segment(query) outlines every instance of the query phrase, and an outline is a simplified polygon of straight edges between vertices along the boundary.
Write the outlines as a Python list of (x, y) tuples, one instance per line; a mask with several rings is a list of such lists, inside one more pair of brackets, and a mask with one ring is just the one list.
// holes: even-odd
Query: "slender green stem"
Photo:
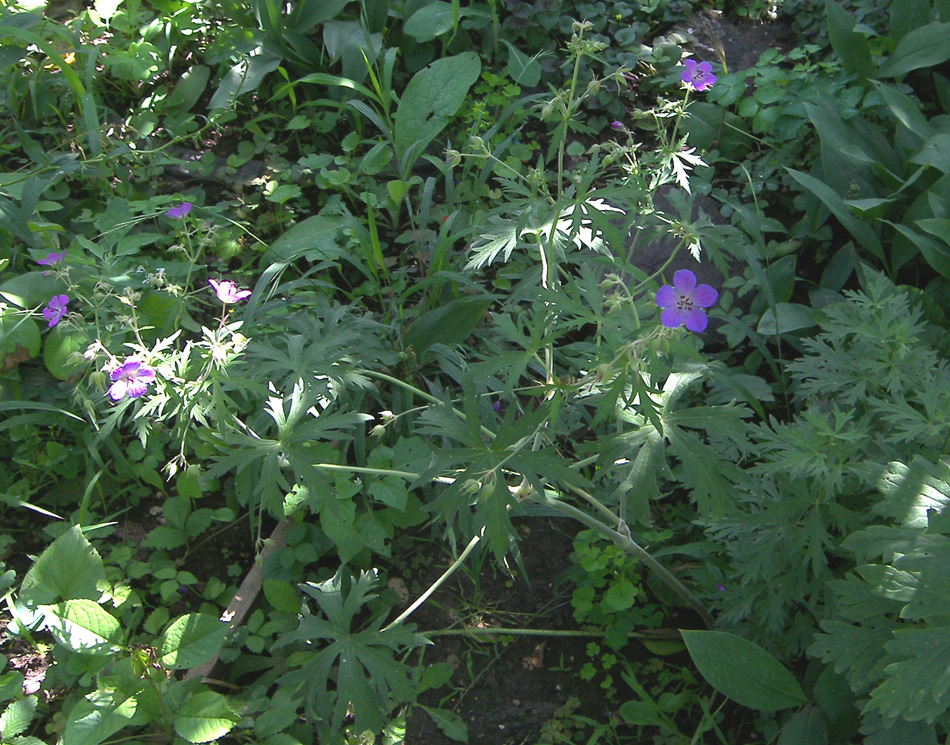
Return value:
[(675, 120), (672, 135), (670, 141), (671, 145), (675, 143), (679, 125), (688, 103), (690, 88), (687, 86), (686, 94), (683, 100), (682, 106)]
[(367, 474), (381, 476), (398, 476), (412, 481), (418, 478), (422, 475), (412, 472), (389, 469), (362, 467), (343, 464), (321, 463), (315, 463), (313, 467), (327, 470)]
[(672, 590), (699, 614), (708, 628), (714, 627), (714, 621), (705, 607), (678, 579), (632, 539), (628, 531), (621, 533), (596, 518), (569, 504), (549, 496), (535, 494), (534, 498), (546, 505), (572, 517), (610, 539), (615, 545), (626, 553), (637, 557)]
[(637, 284), (630, 292), (630, 296), (633, 297), (648, 284), (662, 275), (665, 270), (670, 266), (683, 246), (685, 242), (681, 240), (673, 250), (667, 259), (659, 269), (644, 280)]
[(383, 380), (389, 383), (403, 388), (427, 400), (432, 403), (439, 404), (444, 402), (419, 388), (387, 374), (367, 369), (362, 372), (368, 376)]
[(484, 529), (480, 533), (474, 536), (460, 555), (446, 571), (399, 616), (381, 630), (386, 631), (399, 625), (422, 605), (446, 581), (456, 571), (460, 568), (466, 559), (484, 535)]
[(579, 69), (583, 54), (579, 49), (575, 54), (575, 60), (573, 73), (563, 122), (558, 151), (557, 197), (559, 201), (563, 194), (563, 164), (569, 124), (574, 112), (576, 85), (579, 77)]
[[(529, 628), (481, 627), (479, 628), (444, 629), (427, 633), (429, 637), (442, 636), (534, 636), (576, 638), (602, 638), (611, 633), (604, 629), (588, 630), (545, 629)], [(627, 637), (633, 639), (666, 639), (666, 634), (654, 633), (628, 632)], [(673, 639), (674, 630), (670, 630), (670, 639)]]
[(595, 509), (611, 521), (615, 527), (620, 527), (621, 519), (592, 495), (582, 489), (575, 487), (568, 487), (570, 491), (580, 497)]

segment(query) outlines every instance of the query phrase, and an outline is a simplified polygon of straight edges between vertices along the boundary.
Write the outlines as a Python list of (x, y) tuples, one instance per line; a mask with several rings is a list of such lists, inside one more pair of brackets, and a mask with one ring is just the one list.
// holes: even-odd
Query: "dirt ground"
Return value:
[[(426, 652), (425, 663), (446, 662), (457, 668), (448, 686), (424, 693), (419, 703), (450, 709), (459, 714), (467, 725), (471, 745), (514, 745), (544, 743), (543, 728), (556, 726), (548, 722), (569, 711), (597, 720), (612, 716), (600, 690), (577, 676), (587, 659), (586, 646), (591, 639), (536, 636), (490, 637), (440, 636)], [(564, 519), (524, 520), (518, 527), (522, 535), (521, 550), (527, 578), (516, 571), (514, 578), (492, 568), (487, 559), (480, 575), (480, 597), (473, 598), (474, 584), (466, 576), (440, 592), (413, 617), (420, 629), (471, 626), (511, 628), (577, 629), (570, 604), (570, 587), (557, 587), (557, 578), (569, 567), (573, 536), (579, 526)], [(410, 718), (406, 741), (410, 745), (442, 745), (451, 742), (423, 710), (415, 708)], [(461, 617), (467, 607), (495, 610), (468, 618)], [(443, 568), (435, 565), (431, 572), (433, 580)]]

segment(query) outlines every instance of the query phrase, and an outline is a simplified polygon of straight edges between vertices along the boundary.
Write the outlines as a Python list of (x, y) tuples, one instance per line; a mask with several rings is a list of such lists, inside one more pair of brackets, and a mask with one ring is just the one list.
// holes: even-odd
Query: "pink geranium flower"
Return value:
[(682, 81), (693, 87), (697, 91), (701, 92), (707, 90), (713, 86), (717, 80), (717, 76), (712, 73), (712, 65), (708, 61), (698, 62), (693, 59), (686, 59), (684, 63), (685, 69), (681, 77)]
[(54, 327), (60, 322), (67, 312), (67, 305), (70, 299), (65, 295), (57, 295), (52, 297), (47, 306), (42, 312), (44, 319), (48, 321), (48, 327)]
[(126, 396), (133, 398), (141, 397), (146, 392), (147, 388), (156, 378), (156, 372), (153, 368), (138, 360), (127, 359), (122, 365), (111, 372), (110, 377), (112, 384), (109, 389), (109, 395), (112, 400), (117, 402)]
[(219, 301), (225, 304), (233, 304), (245, 299), (252, 294), (250, 290), (242, 290), (232, 281), (227, 280), (219, 281), (209, 278), (208, 283), (213, 287)]

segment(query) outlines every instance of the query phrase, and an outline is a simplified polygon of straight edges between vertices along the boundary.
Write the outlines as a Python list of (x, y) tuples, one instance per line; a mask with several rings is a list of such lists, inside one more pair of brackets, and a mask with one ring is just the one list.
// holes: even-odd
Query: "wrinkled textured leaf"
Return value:
[(179, 736), (191, 743), (204, 743), (219, 739), (229, 732), (240, 719), (229, 707), (227, 697), (212, 691), (203, 691), (188, 698), (175, 716), (174, 727)]
[(96, 691), (77, 703), (69, 713), (61, 745), (97, 745), (125, 727), (143, 724), (148, 720), (148, 716), (138, 711), (137, 698), (133, 695), (125, 695), (118, 692)]
[(23, 733), (30, 726), (38, 701), (37, 696), (30, 695), (9, 704), (0, 715), (0, 739), (6, 742)]
[(189, 668), (197, 666), (211, 658), (219, 649), (229, 631), (229, 625), (209, 615), (194, 613), (178, 617), (155, 642), (159, 663), (168, 668), (175, 669)]
[(102, 560), (95, 549), (84, 536), (79, 526), (73, 526), (46, 548), (26, 575), (21, 586), (20, 597), (24, 602), (36, 604), (50, 604), (62, 600), (86, 598), (96, 600), (101, 594), (96, 588), (97, 583), (105, 578)]
[(55, 605), (42, 606), (46, 619), (46, 624), (58, 641), (74, 651), (90, 654), (107, 655), (117, 651), (123, 640), (122, 628), (118, 620), (99, 604), (89, 599), (74, 599)]

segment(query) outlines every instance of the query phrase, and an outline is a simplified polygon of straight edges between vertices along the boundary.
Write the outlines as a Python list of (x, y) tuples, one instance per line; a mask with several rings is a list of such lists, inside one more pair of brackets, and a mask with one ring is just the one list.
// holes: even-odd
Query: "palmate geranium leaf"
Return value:
[[(253, 498), (279, 519), (283, 519), (283, 499), (296, 483), (306, 487), (312, 497), (330, 493), (331, 481), (320, 468), (314, 465), (314, 444), (321, 441), (350, 439), (350, 431), (372, 417), (356, 412), (335, 412), (323, 407), (319, 392), (307, 388), (299, 378), (290, 394), (282, 395), (273, 390), (265, 405), (268, 421), (263, 416), (257, 432), (246, 426), (246, 432), (230, 431), (223, 438), (227, 453), (217, 457), (208, 472), (210, 476), (246, 472), (251, 465)], [(325, 499), (320, 504), (334, 509), (334, 499)], [(295, 482), (290, 482), (284, 469), (290, 469)], [(272, 434), (276, 427), (276, 437), (268, 438), (261, 435)]]
[[(415, 689), (409, 678), (411, 668), (393, 658), (396, 652), (414, 648), (428, 643), (427, 639), (402, 626), (382, 629), (384, 618), (378, 617), (362, 630), (353, 630), (354, 620), (366, 603), (376, 597), (372, 592), (377, 580), (373, 573), (363, 571), (356, 580), (342, 567), (333, 577), (323, 583), (307, 583), (300, 588), (315, 600), (325, 618), (316, 617), (305, 604), (298, 629), (282, 636), (274, 646), (279, 647), (299, 641), (313, 646), (320, 642), (329, 642), (302, 666), (281, 679), (284, 684), (306, 687), (308, 705), (330, 732), (339, 733), (348, 709), (353, 709), (358, 731), (381, 732), (387, 716), (393, 705), (414, 699)], [(330, 685), (335, 676), (335, 689)]]
[(527, 412), (512, 406), (506, 411), (505, 418), (494, 437), (489, 439), (481, 429), (481, 411), (475, 403), (474, 394), (468, 391), (462, 400), (467, 420), (463, 424), (449, 407), (431, 407), (423, 416), (427, 432), (462, 445), (435, 449), (430, 467), (417, 479), (416, 484), (427, 482), (443, 474), (452, 474), (453, 483), (442, 490), (431, 506), (450, 524), (456, 525), (465, 535), (476, 535), (484, 529), (487, 543), (499, 561), (503, 560), (517, 536), (510, 519), (511, 512), (518, 506), (513, 490), (520, 487), (522, 479), (537, 493), (566, 486), (588, 489), (591, 483), (576, 470), (566, 467), (553, 446), (534, 448), (539, 434), (555, 422), (562, 397), (558, 394)]
[(950, 707), (950, 671), (946, 663), (950, 650), (950, 628), (944, 626), (939, 628), (901, 629), (894, 632), (893, 639), (884, 645), (885, 650), (900, 659), (886, 667), (887, 680), (872, 690), (868, 711), (879, 709), (885, 720), (901, 718), (909, 721), (924, 720), (931, 723)]

